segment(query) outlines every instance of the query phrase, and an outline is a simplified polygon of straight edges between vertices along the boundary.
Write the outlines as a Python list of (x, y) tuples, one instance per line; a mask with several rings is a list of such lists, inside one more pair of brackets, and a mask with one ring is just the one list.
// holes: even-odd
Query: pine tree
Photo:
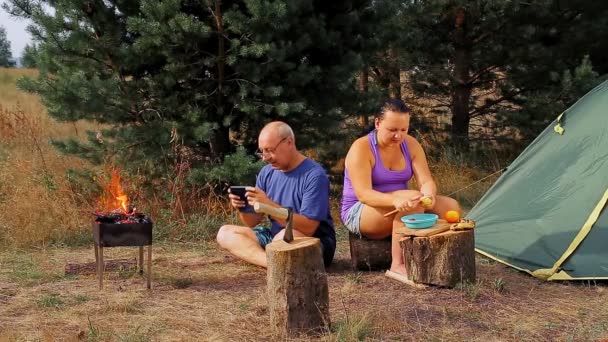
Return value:
[(4, 27), (0, 26), (0, 67), (14, 67), (15, 65), (12, 55), (11, 48), (11, 42), (7, 39), (6, 32)]
[(259, 0), (237, 1), (206, 0), (130, 1), (119, 0), (74, 2), (67, 0), (50, 1), (10, 0), (7, 8), (12, 14), (32, 20), (31, 33), (38, 46), (39, 77), (20, 83), (23, 88), (40, 94), (51, 116), (61, 121), (92, 120), (109, 126), (101, 132), (90, 132), (87, 144), (73, 140), (57, 142), (58, 147), (99, 163), (110, 157), (123, 162), (125, 166), (151, 172), (176, 153), (172, 146), (177, 144), (192, 157), (191, 161), (199, 166), (220, 161), (240, 143), (253, 150), (259, 129), (265, 122), (275, 119), (286, 120), (298, 133), (298, 142), (302, 148), (327, 139), (327, 130), (337, 125), (350, 109), (355, 87), (353, 72), (361, 68), (362, 60), (359, 52), (366, 37), (362, 34), (369, 1), (277, 1)]
[[(530, 2), (510, 1), (460, 1), (431, 0), (408, 2), (402, 12), (401, 25), (407, 27), (400, 43), (402, 57), (400, 61), (402, 69), (408, 70), (409, 85), (417, 95), (434, 103), (433, 112), (451, 117), (451, 134), (453, 139), (467, 144), (473, 119), (476, 126), (492, 130), (492, 138), (501, 136), (503, 132), (514, 132), (504, 128), (515, 127), (527, 137), (532, 137), (571, 103), (563, 102), (563, 76), (577, 68), (586, 55), (591, 55), (587, 65), (597, 60), (601, 70), (607, 72), (605, 56), (605, 28), (608, 23), (608, 5), (604, 2), (585, 0), (567, 2), (552, 0), (542, 0)], [(575, 83), (582, 88), (571, 87), (567, 97), (574, 100), (600, 81), (596, 73), (584, 73), (590, 79)]]
[(25, 68), (36, 68), (37, 64), (36, 60), (38, 51), (37, 52), (37, 48), (35, 44), (29, 45), (31, 44), (26, 44), (23, 51), (20, 61), (21, 66)]

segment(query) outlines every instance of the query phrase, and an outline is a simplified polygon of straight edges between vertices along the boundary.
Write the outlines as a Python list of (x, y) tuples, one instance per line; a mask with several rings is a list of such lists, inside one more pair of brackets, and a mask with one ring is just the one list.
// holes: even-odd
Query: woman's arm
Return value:
[(433, 198), (433, 202), (437, 192), (436, 184), (431, 174), (424, 150), (418, 141), (414, 138), (408, 135), (406, 139), (412, 160), (412, 165), (414, 176), (419, 187), (420, 192), (425, 196)]

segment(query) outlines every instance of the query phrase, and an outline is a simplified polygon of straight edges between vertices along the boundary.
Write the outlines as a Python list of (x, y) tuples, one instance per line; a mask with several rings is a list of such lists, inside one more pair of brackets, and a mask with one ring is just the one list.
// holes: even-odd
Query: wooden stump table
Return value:
[(474, 242), (474, 229), (460, 231), (453, 231), (449, 230), (435, 235), (425, 236), (404, 236), (400, 241), (403, 250), (407, 277), (415, 283), (441, 286), (450, 288), (454, 287), (459, 283), (474, 283), (476, 278)]
[(267, 277), (267, 289), (271, 328), (276, 338), (283, 338), (305, 334), (319, 334), (329, 327), (330, 323), (329, 308), (329, 296), (327, 278), (325, 271), (319, 239), (308, 237), (296, 237), (293, 242), (288, 243), (282, 240), (275, 241), (266, 246), (266, 251), (268, 264)]

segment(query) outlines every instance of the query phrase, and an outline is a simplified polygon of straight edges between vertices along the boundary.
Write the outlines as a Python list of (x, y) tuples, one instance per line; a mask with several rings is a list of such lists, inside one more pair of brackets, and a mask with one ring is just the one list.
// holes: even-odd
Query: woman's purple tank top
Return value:
[[(406, 166), (404, 170), (396, 171), (392, 171), (385, 168), (379, 155), (377, 147), (377, 143), (376, 130), (372, 130), (368, 135), (369, 144), (374, 156), (375, 162), (371, 175), (372, 179), (372, 188), (377, 191), (386, 193), (395, 191), (408, 189), (408, 183), (413, 174), (412, 169), (411, 158), (405, 139), (400, 145), (403, 156), (404, 155)], [(343, 192), (340, 215), (343, 223), (344, 222), (348, 211), (358, 200), (356, 196), (349, 176), (348, 171), (345, 166), (344, 175), (344, 179)]]

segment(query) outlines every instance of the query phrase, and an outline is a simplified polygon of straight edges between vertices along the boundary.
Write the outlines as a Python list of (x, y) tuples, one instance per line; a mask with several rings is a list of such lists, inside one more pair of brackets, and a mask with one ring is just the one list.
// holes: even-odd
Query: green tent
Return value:
[(590, 279), (608, 279), (608, 186), (608, 80), (592, 90), (562, 114), (533, 141), (510, 166), (467, 215), (477, 222), (475, 234), (477, 252), (542, 279), (551, 280)]

